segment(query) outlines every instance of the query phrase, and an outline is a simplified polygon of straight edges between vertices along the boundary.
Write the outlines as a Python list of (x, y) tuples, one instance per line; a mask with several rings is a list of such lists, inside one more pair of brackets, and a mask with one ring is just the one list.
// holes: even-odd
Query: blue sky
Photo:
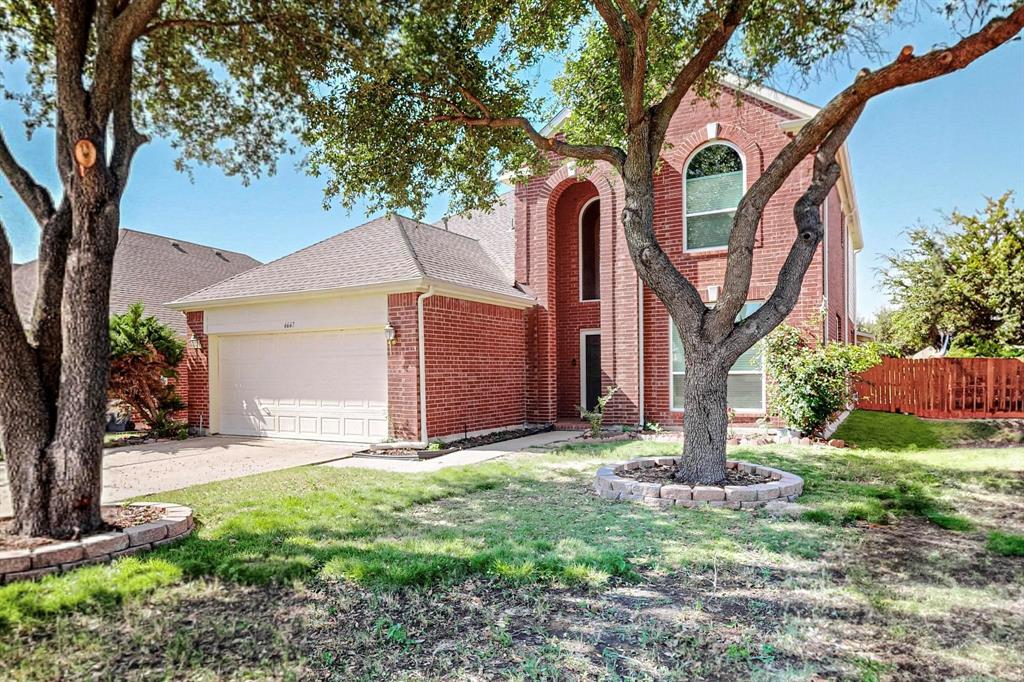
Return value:
[[(884, 294), (873, 287), (879, 256), (904, 244), (902, 230), (919, 221), (938, 223), (940, 212), (973, 211), (984, 205), (984, 196), (995, 196), (1010, 188), (1024, 195), (1024, 42), (1016, 40), (981, 58), (962, 72), (885, 94), (870, 103), (849, 141), (865, 243), (858, 267), (860, 315), (868, 315), (885, 302)], [(296, 167), (298, 158), (283, 159), (276, 176), (259, 179), (247, 187), (213, 169), (197, 168), (192, 179), (173, 170), (174, 153), (165, 141), (157, 140), (141, 149), (122, 206), (122, 226), (247, 253), (266, 262), (370, 219), (365, 211), (323, 210), (322, 180), (306, 176)], [(0, 105), (0, 124), (19, 161), (50, 187), (56, 187), (50, 132), (42, 131), (29, 143), (21, 132), (17, 107), (8, 101)], [(39, 231), (7, 184), (0, 180), (0, 214), (14, 248), (16, 263), (34, 258)], [(807, 85), (792, 84), (784, 78), (775, 83), (781, 90), (820, 105), (850, 82), (865, 60), (856, 60), (853, 66), (839, 68)], [(907, 42), (921, 52), (952, 37), (942, 22), (930, 20), (885, 42), (891, 55)], [(427, 218), (434, 221), (445, 213), (445, 201), (439, 197), (430, 207)]]

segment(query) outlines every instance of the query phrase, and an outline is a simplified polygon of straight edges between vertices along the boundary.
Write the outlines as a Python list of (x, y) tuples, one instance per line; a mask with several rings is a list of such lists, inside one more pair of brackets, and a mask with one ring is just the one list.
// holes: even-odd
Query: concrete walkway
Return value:
[(533, 447), (546, 447), (560, 442), (567, 441), (580, 433), (572, 431), (550, 431), (488, 445), (462, 450), (428, 460), (389, 460), (354, 457), (325, 463), (324, 465), (339, 468), (358, 468), (401, 473), (420, 473), (431, 472), (450, 467), (476, 464), (523, 451)]
[[(351, 456), (353, 452), (366, 446), (311, 441), (266, 439), (224, 436), (213, 436), (182, 441), (172, 441), (146, 445), (106, 449), (104, 458), (103, 501), (109, 503), (149, 494), (174, 490), (194, 485), (305, 465), (316, 464)], [(0, 517), (11, 514), (10, 498), (5, 468), (0, 462)]]

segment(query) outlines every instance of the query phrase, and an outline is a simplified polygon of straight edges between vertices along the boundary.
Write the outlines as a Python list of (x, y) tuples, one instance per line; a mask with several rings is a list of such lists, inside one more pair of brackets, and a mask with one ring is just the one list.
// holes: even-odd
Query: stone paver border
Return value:
[(655, 457), (632, 460), (621, 464), (605, 466), (598, 469), (595, 481), (595, 490), (600, 497), (611, 500), (629, 500), (657, 508), (679, 506), (691, 508), (707, 506), (734, 509), (749, 509), (765, 507), (773, 500), (793, 501), (803, 492), (804, 482), (801, 477), (775, 468), (738, 461), (726, 461), (727, 468), (771, 477), (771, 482), (744, 486), (694, 486), (682, 484), (662, 484), (639, 481), (621, 476), (616, 472), (650, 468), (660, 465), (673, 466), (679, 465), (679, 458), (669, 457)]
[(51, 544), (29, 549), (20, 549), (0, 552), (0, 584), (7, 584), (23, 580), (34, 580), (50, 574), (67, 571), (83, 566), (106, 563), (123, 556), (127, 556), (176, 542), (188, 536), (195, 527), (192, 510), (184, 506), (165, 503), (135, 503), (130, 506), (159, 507), (163, 512), (161, 518), (156, 521), (124, 529), (120, 532), (109, 532), (88, 536), (80, 540)]

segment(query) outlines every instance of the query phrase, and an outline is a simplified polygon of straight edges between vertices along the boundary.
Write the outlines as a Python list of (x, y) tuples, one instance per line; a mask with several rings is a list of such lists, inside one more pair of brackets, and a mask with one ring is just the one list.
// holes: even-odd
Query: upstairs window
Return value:
[(742, 159), (736, 149), (727, 144), (715, 143), (702, 148), (687, 163), (685, 174), (685, 236), (686, 250), (694, 251), (727, 247), (736, 208), (744, 192), (744, 172)]
[(580, 301), (586, 301), (600, 300), (600, 205), (599, 200), (595, 198), (587, 203), (583, 208), (580, 214), (579, 239), (580, 243)]

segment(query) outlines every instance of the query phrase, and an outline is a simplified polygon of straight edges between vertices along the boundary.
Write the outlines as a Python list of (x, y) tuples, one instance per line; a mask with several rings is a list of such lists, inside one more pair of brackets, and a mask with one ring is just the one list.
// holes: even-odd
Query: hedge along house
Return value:
[[(555, 160), (551, 172), (515, 186), (491, 213), (452, 217), (433, 226), (399, 216), (379, 219), (173, 302), (201, 344), (189, 350), (192, 363), (209, 371), (190, 373), (190, 396), (205, 391), (209, 402), (194, 401), (189, 417), (218, 433), (365, 442), (394, 439), (423, 441), (517, 426), (579, 419), (578, 405), (591, 406), (611, 384), (620, 388), (607, 410), (610, 423), (680, 425), (686, 409), (681, 400), (685, 363), (665, 308), (640, 282), (630, 259), (620, 220), (623, 190), (614, 172), (599, 165), (584, 177), (572, 164)], [(717, 101), (683, 104), (672, 121), (656, 185), (655, 226), (660, 244), (711, 305), (722, 287), (731, 216), (743, 192), (816, 108), (778, 92), (726, 82)], [(814, 335), (823, 340), (855, 341), (855, 258), (862, 245), (847, 152), (841, 152), (842, 177), (823, 207), (826, 236), (808, 273), (790, 324), (814, 324)], [(792, 207), (810, 179), (812, 158), (806, 159), (769, 203), (758, 230), (747, 314), (769, 295), (795, 234)], [(765, 414), (764, 380), (756, 350), (740, 359), (729, 378), (729, 402), (743, 421)], [(567, 115), (564, 111), (545, 131), (550, 135)]]

